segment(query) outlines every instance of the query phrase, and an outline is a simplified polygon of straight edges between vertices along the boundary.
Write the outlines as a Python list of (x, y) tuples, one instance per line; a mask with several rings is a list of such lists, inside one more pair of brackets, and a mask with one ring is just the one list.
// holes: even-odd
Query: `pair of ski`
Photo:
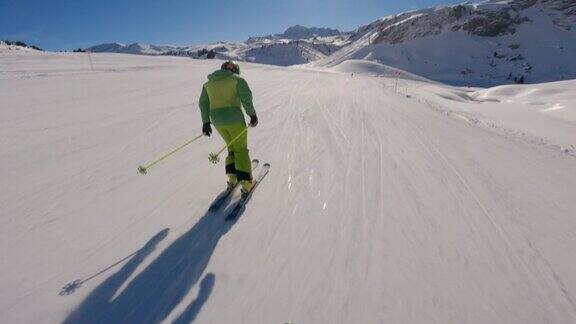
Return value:
[[(251, 190), (247, 193), (243, 193), (241, 197), (237, 200), (232, 208), (225, 218), (226, 221), (230, 221), (235, 219), (239, 213), (245, 206), (250, 199), (253, 193), (260, 183), (268, 173), (270, 169), (270, 164), (265, 162), (258, 174), (255, 178), (254, 184)], [(232, 196), (235, 190), (239, 186), (238, 183), (234, 186), (226, 189), (210, 206), (209, 211), (212, 212), (219, 210)], [(253, 172), (258, 168), (259, 164), (259, 159), (253, 159), (251, 164), (252, 172)]]

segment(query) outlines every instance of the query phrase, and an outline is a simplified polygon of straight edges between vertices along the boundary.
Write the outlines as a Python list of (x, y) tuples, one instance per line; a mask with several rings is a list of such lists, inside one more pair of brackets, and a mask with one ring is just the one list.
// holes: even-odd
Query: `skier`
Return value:
[(240, 67), (236, 61), (227, 61), (222, 64), (220, 69), (208, 75), (208, 80), (203, 86), (199, 102), (203, 127), (204, 136), (210, 136), (212, 132), (211, 123), (213, 123), (218, 132), (227, 144), (236, 139), (228, 148), (228, 155), (225, 162), (225, 170), (228, 177), (228, 189), (233, 189), (239, 181), (242, 193), (246, 195), (252, 188), (254, 184), (251, 169), (251, 161), (247, 144), (247, 128), (241, 106), (243, 106), (246, 113), (250, 118), (249, 127), (257, 127), (258, 119), (252, 103), (252, 93), (246, 81), (240, 76)]

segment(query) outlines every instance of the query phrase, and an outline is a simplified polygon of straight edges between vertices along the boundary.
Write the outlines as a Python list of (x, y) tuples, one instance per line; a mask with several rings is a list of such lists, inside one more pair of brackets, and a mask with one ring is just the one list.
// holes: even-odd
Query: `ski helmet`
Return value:
[(221, 69), (224, 70), (228, 70), (236, 74), (240, 74), (240, 67), (238, 63), (235, 61), (232, 60), (224, 62), (221, 66)]

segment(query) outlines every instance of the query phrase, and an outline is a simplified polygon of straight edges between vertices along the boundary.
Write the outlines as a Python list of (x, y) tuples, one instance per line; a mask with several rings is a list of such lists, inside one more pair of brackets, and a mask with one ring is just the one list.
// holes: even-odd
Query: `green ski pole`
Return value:
[(160, 158), (155, 161), (152, 162), (145, 166), (140, 165), (139, 167), (138, 165), (138, 172), (143, 175), (147, 174), (148, 170), (149, 169), (153, 166), (180, 150), (186, 146), (197, 140), (203, 136), (203, 134), (200, 134), (200, 135), (190, 140), (174, 149)]
[(219, 156), (220, 154), (237, 140), (246, 132), (248, 128), (246, 128), (227, 144), (219, 151), (216, 153), (210, 153), (209, 156), (209, 161), (215, 164), (216, 164), (220, 161)]

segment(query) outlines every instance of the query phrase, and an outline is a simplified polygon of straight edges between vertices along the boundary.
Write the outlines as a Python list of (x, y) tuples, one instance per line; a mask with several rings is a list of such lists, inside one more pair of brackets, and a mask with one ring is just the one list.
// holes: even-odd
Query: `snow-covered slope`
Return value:
[(523, 77), (526, 83), (544, 82), (576, 78), (576, 22), (576, 2), (568, 0), (499, 0), (480, 3), (438, 7), (414, 11), (386, 17), (358, 29), (350, 38), (352, 43), (324, 60), (317, 62), (319, 66), (333, 66), (349, 59), (367, 59), (405, 70), (430, 79), (458, 85), (494, 85), (510, 83)]
[[(401, 78), (395, 93), (396, 78), (365, 76), (354, 69), (326, 72), (243, 63), (242, 70), (254, 93), (260, 124), (249, 132), (250, 154), (272, 164), (272, 170), (236, 221), (225, 222), (226, 209), (210, 213), (207, 207), (225, 187), (224, 166), (210, 164), (206, 156), (222, 147), (218, 135), (202, 139), (153, 168), (147, 176), (137, 175), (136, 166), (153, 160), (202, 131), (197, 100), (206, 75), (221, 65), (219, 60), (191, 60), (178, 57), (92, 54), (93, 72), (85, 53), (59, 54), (15, 51), (0, 53), (0, 180), (0, 323), (14, 323), (298, 323), (576, 323), (576, 217), (576, 158), (573, 151), (559, 149), (555, 140), (576, 143), (575, 121), (560, 110), (533, 112), (537, 100), (543, 109), (555, 104), (570, 105), (576, 96), (572, 82), (482, 90), (450, 87)], [(545, 134), (562, 123), (568, 137), (547, 140)], [(505, 121), (532, 119), (530, 135)], [(492, 128), (481, 122), (490, 118), (501, 127)], [(482, 107), (492, 111), (485, 116)]]

